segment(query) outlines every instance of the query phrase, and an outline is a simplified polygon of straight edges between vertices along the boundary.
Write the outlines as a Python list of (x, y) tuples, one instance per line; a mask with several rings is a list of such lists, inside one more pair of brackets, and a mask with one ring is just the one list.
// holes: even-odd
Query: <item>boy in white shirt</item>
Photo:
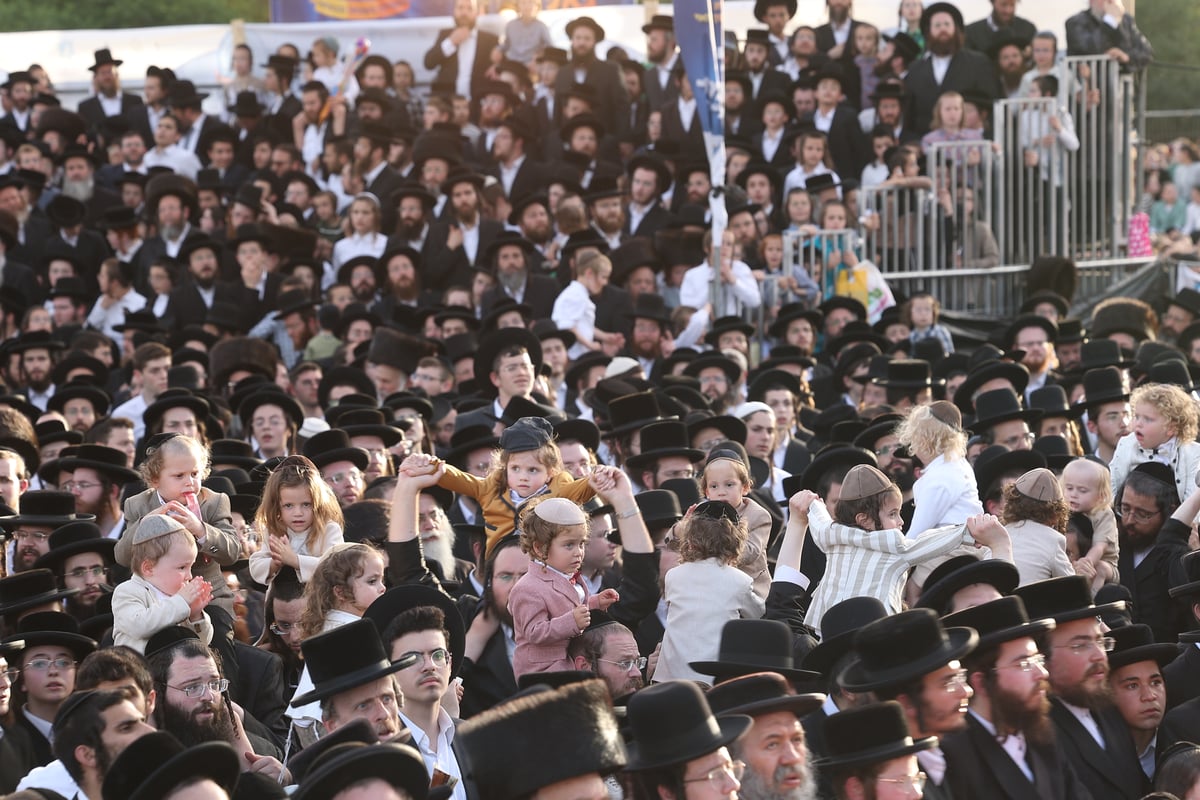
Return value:
[(590, 297), (599, 295), (610, 280), (612, 269), (611, 261), (605, 255), (593, 250), (583, 254), (575, 263), (576, 277), (556, 299), (552, 312), (552, 319), (560, 330), (570, 330), (576, 335), (576, 342), (569, 351), (569, 356), (574, 360), (586, 352), (601, 350), (606, 345), (614, 345), (617, 350), (625, 343), (622, 334), (605, 332), (595, 329), (596, 306)]

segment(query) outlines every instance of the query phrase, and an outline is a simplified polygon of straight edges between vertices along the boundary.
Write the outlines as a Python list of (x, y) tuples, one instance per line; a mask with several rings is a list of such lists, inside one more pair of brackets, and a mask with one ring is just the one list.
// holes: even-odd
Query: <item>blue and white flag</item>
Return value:
[[(714, 188), (724, 186), (726, 157), (724, 139), (724, 87), (725, 71), (723, 41), (722, 0), (690, 0), (675, 4), (674, 27), (682, 61), (697, 102), (697, 114), (701, 122), (710, 170), (710, 179)], [(718, 250), (727, 220), (725, 202), (722, 193), (714, 192), (710, 199), (714, 252)]]

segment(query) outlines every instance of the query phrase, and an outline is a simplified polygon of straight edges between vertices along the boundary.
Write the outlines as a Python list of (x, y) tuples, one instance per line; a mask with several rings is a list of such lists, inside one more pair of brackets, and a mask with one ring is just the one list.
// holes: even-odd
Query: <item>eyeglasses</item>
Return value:
[(417, 651), (412, 651), (404, 653), (396, 660), (399, 663), (406, 663), (404, 668), (409, 668), (416, 665), (423, 664), (426, 655), (434, 665), (439, 667), (444, 666), (449, 662), (450, 654), (445, 648), (438, 648), (424, 653)]
[(1152, 511), (1147, 511), (1140, 509), (1136, 509), (1126, 504), (1121, 504), (1118, 508), (1119, 515), (1124, 518), (1131, 518), (1136, 521), (1142, 523), (1148, 523), (1161, 514), (1162, 512), (1158, 510)]
[(65, 658), (50, 659), (46, 658), (40, 658), (29, 661), (23, 669), (44, 672), (50, 670), (52, 666), (56, 671), (65, 671), (74, 669), (77, 663), (76, 661)]
[(729, 440), (724, 437), (721, 437), (704, 441), (696, 445), (697, 448), (705, 452), (709, 452), (717, 446)]
[(532, 363), (519, 363), (502, 366), (499, 371), (506, 374), (514, 374), (522, 372), (532, 371), (533, 367)]
[(927, 777), (922, 771), (916, 774), (897, 777), (876, 777), (877, 782), (893, 784), (903, 789), (908, 788), (915, 791), (918, 795), (922, 793)]
[(1097, 649), (1103, 652), (1111, 652), (1115, 646), (1115, 639), (1108, 637), (1097, 637), (1092, 639), (1061, 645), (1055, 645), (1054, 649), (1069, 649), (1074, 655), (1081, 655), (1093, 649)]
[(325, 479), (330, 485), (340, 485), (346, 483), (360, 483), (362, 480), (362, 473), (356, 468), (345, 472), (341, 472), (326, 476)]
[(2, 675), (8, 683), (15, 683), (19, 677), (21, 670), (17, 668), (11, 668), (0, 671), (0, 675)]
[(488, 472), (491, 468), (492, 462), (490, 459), (485, 461), (479, 461), (468, 465), (469, 470), (473, 472)]
[(880, 457), (892, 455), (903, 449), (903, 445), (898, 444), (886, 445), (874, 451), (877, 456)]
[(941, 684), (943, 691), (950, 694), (956, 693), (959, 689), (968, 685), (969, 672), (964, 669), (960, 669), (943, 680)]
[(274, 622), (269, 627), (271, 632), (278, 636), (286, 637), (291, 635), (299, 630), (299, 624), (295, 623), (286, 623)]
[(1045, 669), (1045, 664), (1046, 660), (1044, 655), (1038, 654), (1020, 659), (1012, 664), (1004, 665), (998, 665), (994, 669), (1016, 668), (1023, 672), (1032, 672)]
[(718, 789), (725, 785), (728, 778), (732, 777), (735, 782), (739, 782), (744, 774), (746, 765), (743, 761), (738, 760), (724, 764), (719, 767), (708, 772), (702, 776), (690, 779), (685, 779), (681, 782), (686, 783), (708, 782)]
[(648, 661), (647, 657), (637, 657), (618, 661), (600, 658), (596, 660), (616, 665), (620, 667), (623, 672), (628, 672), (636, 667), (639, 672), (646, 668)]
[(98, 482), (74, 481), (69, 481), (61, 485), (61, 489), (68, 492), (73, 492), (77, 490), (81, 491), (87, 491), (95, 487), (99, 487), (104, 485)]
[(18, 530), (13, 533), (13, 538), (18, 541), (31, 541), (40, 543), (49, 539), (49, 533), (38, 531), (26, 531)]
[(65, 573), (65, 577), (69, 577), (75, 579), (83, 579), (90, 576), (98, 578), (106, 575), (109, 569), (104, 566), (94, 566), (92, 567), (83, 567), (77, 568)]
[(1029, 445), (1032, 445), (1036, 438), (1035, 434), (1031, 432), (1027, 432), (1023, 434), (1010, 437), (1001, 443), (1002, 444), (1012, 449), (1022, 443)]
[(191, 684), (185, 687), (168, 686), (184, 693), (187, 697), (195, 699), (203, 696), (206, 692), (210, 691), (215, 695), (219, 695), (227, 690), (229, 685), (229, 680), (222, 678), (213, 681)]

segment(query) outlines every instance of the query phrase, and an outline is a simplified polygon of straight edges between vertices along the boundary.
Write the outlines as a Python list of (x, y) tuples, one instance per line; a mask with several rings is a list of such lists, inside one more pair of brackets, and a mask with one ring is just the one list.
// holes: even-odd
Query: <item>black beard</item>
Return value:
[(991, 721), (995, 724), (998, 732), (1013, 729), (1024, 735), (1031, 744), (1045, 745), (1053, 741), (1053, 728), (1049, 715), (1050, 701), (1045, 698), (1037, 709), (1031, 711), (1024, 704), (1024, 700), (1019, 700), (993, 684), (990, 693), (993, 717)]
[[(235, 742), (235, 728), (229, 711), (222, 697), (214, 703), (209, 701), (190, 712), (181, 711), (165, 700), (161, 705), (162, 724), (159, 730), (167, 730), (174, 734), (186, 748), (203, 743), (217, 741), (231, 743)], [(211, 722), (204, 724), (197, 722), (193, 715), (198, 710), (210, 710), (215, 713)]]
[(951, 56), (957, 53), (960, 47), (957, 35), (946, 41), (931, 39), (927, 40), (927, 46), (930, 52), (936, 56)]
[(397, 232), (401, 238), (408, 241), (413, 241), (419, 238), (424, 228), (425, 224), (424, 219), (409, 223), (402, 221), (397, 225)]

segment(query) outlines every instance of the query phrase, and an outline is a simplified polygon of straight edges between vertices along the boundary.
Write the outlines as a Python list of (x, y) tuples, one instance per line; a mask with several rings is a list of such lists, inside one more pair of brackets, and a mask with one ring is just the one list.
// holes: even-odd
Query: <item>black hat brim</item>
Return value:
[(1108, 653), (1108, 661), (1110, 672), (1138, 662), (1147, 661), (1154, 661), (1161, 667), (1172, 662), (1178, 657), (1180, 652), (1177, 645), (1169, 643), (1157, 643), (1130, 648), (1122, 651)]
[(300, 787), (293, 796), (297, 800), (326, 800), (352, 784), (370, 777), (377, 777), (392, 786), (400, 786), (403, 790), (402, 795), (417, 800), (426, 800), (429, 796), (429, 775), (421, 758), (405, 758), (388, 745), (364, 745), (319, 761), (304, 779)]
[(111, 463), (73, 456), (66, 456), (58, 460), (58, 469), (72, 471), (79, 468), (88, 468), (105, 475), (114, 478), (120, 483), (136, 481), (140, 479), (140, 475), (132, 469), (115, 465)]
[(370, 463), (370, 457), (365, 449), (355, 447), (337, 448), (319, 453), (314, 453), (310, 458), (319, 470), (330, 464), (342, 461), (350, 462), (361, 471), (365, 471)]
[(206, 742), (187, 748), (164, 763), (146, 778), (130, 796), (127, 800), (159, 800), (169, 794), (184, 781), (194, 777), (211, 779), (231, 794), (240, 774), (240, 760), (233, 748), (223, 742)]
[(838, 677), (838, 684), (849, 692), (866, 692), (900, 684), (919, 677), (960, 659), (977, 647), (978, 635), (973, 629), (957, 627), (946, 629), (946, 640), (937, 649), (906, 660), (903, 664), (893, 668), (875, 671), (868, 668), (860, 658), (848, 665)]
[(643, 452), (626, 460), (628, 467), (636, 470), (640, 470), (648, 466), (655, 461), (662, 458), (677, 457), (686, 458), (693, 463), (697, 463), (705, 458), (705, 453), (701, 450), (688, 447), (675, 447), (671, 448), (665, 448)]
[[(16, 515), (0, 517), (0, 528), (7, 530), (11, 527), (26, 525), (56, 528), (72, 522), (95, 522), (95, 515), (89, 514), (55, 515), (34, 515), (16, 514)], [(61, 459), (57, 460), (61, 463)]]
[(754, 723), (750, 716), (736, 715), (729, 715), (716, 718), (719, 729), (718, 735), (689, 743), (691, 745), (671, 754), (669, 758), (662, 757), (651, 759), (643, 756), (639, 743), (635, 741), (627, 745), (627, 758), (626, 771), (640, 771), (684, 763), (728, 745), (744, 735)]
[(74, 556), (86, 553), (97, 553), (106, 559), (110, 564), (115, 563), (115, 552), (116, 540), (100, 537), (73, 542), (53, 549), (37, 559), (33, 565), (33, 569), (49, 569), (54, 572), (65, 560)]
[[(464, 620), (455, 603), (448, 595), (431, 587), (417, 584), (406, 584), (389, 589), (369, 606), (363, 616), (374, 623), (382, 636), (394, 618), (407, 609), (422, 606), (434, 606), (442, 610), (449, 635), (448, 647), (452, 657), (451, 681), (455, 678), (461, 668), (464, 655), (466, 630)], [(303, 702), (293, 701), (294, 705), (303, 705)]]
[(968, 586), (981, 583), (991, 585), (1002, 595), (1008, 595), (1016, 588), (1020, 580), (1019, 572), (1012, 563), (1001, 559), (979, 560), (955, 571), (923, 591), (915, 606), (940, 610), (955, 593)]
[(817, 765), (823, 769), (844, 769), (880, 763), (911, 755), (936, 747), (939, 739), (933, 736), (907, 742), (899, 742), (886, 746), (860, 751), (854, 751), (841, 756), (827, 756), (817, 761)]
[(753, 717), (779, 712), (791, 712), (798, 717), (802, 717), (820, 708), (824, 702), (825, 695), (817, 693), (785, 695), (779, 697), (735, 706), (717, 713), (718, 719), (732, 715), (745, 715)]
[(79, 660), (97, 649), (97, 642), (81, 634), (62, 631), (32, 631), (10, 637), (4, 641), (24, 640), (24, 651), (34, 647), (51, 646), (60, 646), (70, 650)]
[(365, 424), (361, 425), (338, 426), (350, 437), (361, 436), (378, 436), (383, 442), (385, 447), (389, 448), (399, 443), (403, 438), (403, 434), (396, 428), (386, 425)]
[[(808, 683), (820, 681), (822, 677), (821, 673), (803, 669), (772, 666), (760, 663), (756, 664), (717, 660), (719, 661), (707, 661), (689, 662), (688, 666), (698, 673), (712, 676), (720, 680), (724, 680), (762, 672), (772, 672), (782, 676), (792, 683)], [(726, 713), (751, 713), (731, 710)]]

